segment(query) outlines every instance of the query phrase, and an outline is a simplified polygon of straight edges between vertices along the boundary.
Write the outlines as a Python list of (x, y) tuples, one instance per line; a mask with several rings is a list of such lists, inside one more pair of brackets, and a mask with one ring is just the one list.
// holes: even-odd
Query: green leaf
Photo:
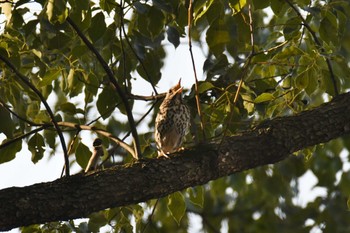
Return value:
[(79, 95), (81, 92), (84, 85), (85, 84), (81, 81), (84, 80), (84, 73), (83, 73), (80, 71), (74, 69), (70, 69), (69, 73), (67, 77), (68, 81), (68, 85), (69, 97), (73, 97)]
[(56, 138), (56, 134), (55, 131), (51, 130), (44, 130), (44, 135), (45, 141), (49, 146), (52, 149), (56, 149), (55, 146), (56, 148), (55, 142)]
[(132, 208), (133, 216), (134, 214), (136, 224), (141, 224), (142, 222), (142, 218), (144, 214), (144, 210), (143, 210), (142, 206), (138, 205), (133, 205)]
[(61, 71), (60, 69), (52, 69), (45, 73), (44, 77), (42, 77), (42, 79), (40, 81), (38, 86), (41, 87), (48, 85), (50, 85), (52, 82), (53, 81), (60, 77)]
[(188, 189), (189, 195), (189, 200), (195, 205), (201, 208), (203, 208), (204, 200), (204, 187), (202, 186), (195, 186), (197, 187), (190, 188)]
[(254, 103), (260, 103), (269, 101), (274, 100), (274, 98), (273, 94), (269, 93), (263, 93), (261, 94), (255, 98)]
[(32, 153), (32, 157), (31, 159), (34, 164), (41, 160), (44, 154), (45, 148), (44, 150), (45, 146), (43, 135), (37, 133), (33, 135), (28, 142), (28, 148), (31, 153)]
[(60, 105), (60, 110), (62, 110), (62, 111), (71, 115), (73, 115), (77, 113), (77, 110), (75, 105), (69, 102), (67, 102)]
[(162, 11), (155, 7), (151, 7), (148, 13), (148, 16), (150, 20), (149, 22), (148, 29), (150, 33), (152, 38), (154, 38), (160, 34), (162, 32), (165, 25), (165, 17)]
[(99, 3), (100, 7), (109, 14), (117, 5), (117, 3), (113, 0), (100, 0)]
[(105, 119), (109, 117), (111, 115), (115, 108), (117, 103), (116, 98), (116, 92), (109, 86), (108, 86), (103, 89), (103, 90), (99, 95), (97, 101), (97, 108), (103, 119)]
[(301, 23), (302, 25), (300, 18), (298, 17), (294, 17), (287, 20), (286, 25), (283, 30), (283, 33), (286, 40), (288, 40), (292, 39), (300, 33)]
[(57, 23), (57, 22), (62, 24), (66, 19), (68, 15), (68, 10), (66, 7), (66, 1), (62, 0), (51, 0), (47, 2), (46, 13), (50, 22), (53, 24)]
[(304, 90), (308, 85), (309, 81), (308, 72), (306, 71), (298, 75), (295, 79), (295, 86), (300, 90)]
[(11, 118), (9, 111), (8, 111), (3, 107), (0, 104), (0, 117), (1, 121), (0, 128), (0, 134), (3, 133), (7, 136), (5, 137), (11, 138), (15, 129), (15, 125), (12, 119)]
[(229, 0), (229, 5), (233, 12), (233, 16), (234, 15), (240, 12), (246, 4), (246, 0)]
[(169, 42), (173, 44), (176, 49), (179, 46), (180, 42), (180, 35), (178, 31), (175, 27), (169, 26), (168, 25), (167, 32), (167, 37)]
[(176, 192), (174, 193), (169, 195), (168, 198), (168, 209), (170, 212), (172, 216), (177, 223), (179, 226), (180, 224), (180, 222), (185, 213), (186, 209), (186, 205), (184, 197), (182, 193), (180, 192)]
[(105, 18), (102, 12), (99, 12), (92, 18), (90, 28), (89, 26), (88, 32), (92, 42), (96, 42), (98, 40), (103, 36), (106, 31), (106, 27)]
[(38, 101), (31, 101), (29, 105), (27, 105), (26, 114), (28, 117), (34, 119), (36, 117), (39, 112), (40, 106), (40, 102)]
[(196, 25), (197, 21), (207, 12), (215, 1), (216, 0), (208, 0), (210, 1), (205, 0), (203, 1), (195, 1), (194, 10), (193, 12), (194, 16), (194, 25)]
[(86, 145), (80, 142), (79, 143), (75, 151), (76, 159), (77, 162), (81, 168), (85, 169), (92, 154), (92, 153)]
[(98, 211), (100, 212), (96, 212), (89, 215), (89, 219), (88, 226), (89, 230), (93, 232), (99, 232), (100, 228), (104, 226), (108, 223), (108, 219), (106, 217), (105, 211)]
[(216, 57), (221, 56), (227, 43), (229, 43), (231, 39), (229, 33), (227, 29), (227, 25), (225, 25), (225, 22), (221, 19), (220, 19), (213, 21), (216, 22), (212, 24), (207, 31), (206, 36), (206, 40), (210, 49), (215, 55)]
[(285, 1), (279, 0), (270, 0), (271, 2), (271, 8), (276, 15), (278, 15), (282, 12), (283, 8), (284, 4), (285, 6)]
[(252, 3), (253, 1), (253, 5), (255, 10), (259, 9), (263, 9), (269, 7), (270, 5), (270, 0), (253, 0)]
[(211, 82), (202, 82), (199, 84), (198, 91), (200, 94), (205, 92), (206, 91), (211, 89), (215, 87)]
[[(10, 161), (14, 159), (17, 152), (18, 153), (22, 148), (22, 140), (16, 140), (16, 141), (0, 149), (0, 164), (3, 163)], [(3, 144), (9, 140), (5, 140), (1, 143)]]
[(306, 93), (310, 96), (317, 90), (319, 86), (318, 79), (318, 75), (317, 71), (313, 68), (311, 68), (307, 71), (308, 79), (308, 84), (306, 88), (305, 89)]
[(321, 20), (319, 30), (320, 36), (325, 42), (330, 43), (336, 44), (339, 43), (338, 32), (338, 21), (336, 17), (331, 11), (327, 11), (326, 16), (326, 17)]

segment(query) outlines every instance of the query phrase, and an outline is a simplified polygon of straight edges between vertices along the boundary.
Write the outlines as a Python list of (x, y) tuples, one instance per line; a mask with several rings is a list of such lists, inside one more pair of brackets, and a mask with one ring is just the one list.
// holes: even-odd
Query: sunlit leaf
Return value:
[(195, 205), (201, 208), (203, 208), (204, 200), (204, 187), (202, 186), (196, 186), (196, 187), (188, 189), (189, 195), (189, 200)]
[(205, 14), (209, 9), (215, 1), (216, 0), (210, 0), (208, 1), (196, 1), (194, 7), (194, 24), (196, 24), (199, 19), (205, 15)]
[(233, 14), (236, 14), (240, 12), (246, 4), (246, 0), (229, 0), (229, 5), (233, 12)]
[(208, 82), (201, 82), (198, 88), (198, 92), (200, 93), (204, 93), (204, 92), (213, 88), (214, 86), (212, 83)]
[(275, 97), (274, 98), (273, 94), (269, 93), (263, 93), (261, 94), (255, 98), (254, 103), (260, 103), (270, 101), (274, 99)]
[(59, 69), (52, 69), (45, 73), (45, 74), (44, 78), (43, 76), (39, 84), (40, 87), (42, 87), (50, 84), (60, 76), (61, 72), (61, 70)]
[(176, 192), (174, 193), (169, 195), (168, 198), (168, 209), (170, 212), (172, 216), (177, 223), (179, 226), (180, 224), (180, 222), (185, 213), (186, 209), (186, 205), (184, 197), (182, 193), (180, 192)]
[(55, 23), (60, 22), (58, 23), (63, 23), (68, 15), (68, 8), (66, 8), (66, 1), (62, 0), (49, 0), (47, 6), (46, 13), (50, 22), (54, 24)]

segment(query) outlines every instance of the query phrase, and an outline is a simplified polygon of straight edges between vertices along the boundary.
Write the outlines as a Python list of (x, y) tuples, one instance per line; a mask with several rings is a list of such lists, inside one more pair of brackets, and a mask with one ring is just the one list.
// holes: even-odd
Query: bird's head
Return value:
[(171, 101), (176, 104), (177, 104), (181, 103), (182, 99), (182, 93), (183, 87), (181, 85), (181, 77), (179, 81), (174, 87), (173, 87), (169, 89), (168, 94), (167, 92), (166, 99), (172, 100)]

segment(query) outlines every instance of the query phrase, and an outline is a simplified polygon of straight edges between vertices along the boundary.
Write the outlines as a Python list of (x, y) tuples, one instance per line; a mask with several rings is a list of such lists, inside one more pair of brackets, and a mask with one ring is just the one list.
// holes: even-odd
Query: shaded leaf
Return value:
[(109, 117), (112, 113), (114, 110), (117, 103), (116, 97), (116, 93), (112, 87), (108, 86), (106, 87), (105, 87), (99, 95), (97, 101), (97, 108), (103, 119), (105, 119)]
[(75, 105), (69, 102), (67, 102), (60, 105), (60, 110), (62, 110), (62, 111), (71, 115), (73, 115), (77, 113), (77, 109), (76, 109)]
[[(0, 149), (0, 164), (3, 163), (13, 160), (18, 152), (21, 151), (22, 147), (22, 140), (16, 140), (16, 141)], [(9, 140), (5, 140), (1, 143), (3, 144)]]
[(31, 159), (34, 164), (41, 160), (44, 154), (45, 148), (44, 150), (45, 146), (44, 139), (41, 134), (36, 133), (36, 134), (33, 135), (28, 142), (28, 148), (31, 153), (32, 153), (32, 157)]
[(86, 145), (80, 142), (79, 143), (75, 151), (76, 159), (77, 162), (81, 168), (85, 169), (92, 154), (92, 153)]
[(11, 118), (9, 111), (8, 111), (3, 107), (0, 104), (0, 117), (1, 121), (0, 128), (0, 134), (3, 133), (5, 134), (7, 138), (11, 138), (15, 129), (15, 125), (12, 119)]
[(176, 28), (171, 26), (168, 26), (167, 31), (167, 37), (169, 42), (173, 44), (176, 49), (179, 46), (180, 42), (180, 35)]
[(89, 26), (88, 32), (92, 42), (96, 42), (98, 40), (103, 36), (106, 31), (106, 27), (105, 18), (102, 12), (99, 12), (92, 18), (90, 28)]

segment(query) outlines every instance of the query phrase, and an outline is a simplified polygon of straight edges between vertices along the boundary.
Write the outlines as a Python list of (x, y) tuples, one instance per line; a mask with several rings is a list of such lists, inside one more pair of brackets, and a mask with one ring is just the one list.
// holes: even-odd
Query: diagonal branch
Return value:
[(135, 142), (136, 152), (136, 157), (134, 158), (138, 159), (141, 155), (141, 152), (139, 139), (133, 115), (127, 98), (125, 94), (122, 90), (115, 78), (113, 73), (106, 62), (101, 55), (97, 50), (87, 38), (73, 21), (70, 17), (67, 17), (66, 21), (68, 22), (85, 44), (91, 51), (96, 57), (99, 62), (105, 71), (110, 81), (113, 85), (121, 99), (125, 107), (129, 123), (133, 138)]
[(235, 136), (225, 137), (220, 146), (220, 140), (208, 142), (172, 155), (170, 159), (158, 159), (140, 160), (132, 164), (114, 167), (86, 175), (82, 174), (62, 178), (52, 182), (42, 183), (20, 188), (14, 187), (0, 190), (0, 231), (26, 225), (85, 217), (92, 213), (103, 209), (128, 205), (162, 197), (174, 192), (190, 187), (204, 184), (212, 180), (268, 164), (273, 164), (285, 159), (292, 153), (311, 146), (326, 142), (350, 133), (350, 92), (339, 96), (315, 109), (303, 112), (295, 116), (281, 117), (264, 122), (254, 129)]
[(64, 154), (64, 159), (66, 167), (66, 176), (70, 176), (69, 167), (69, 163), (67, 150), (63, 134), (56, 121), (53, 113), (51, 109), (46, 100), (42, 94), (30, 81), (30, 80), (21, 73), (19, 71), (10, 61), (1, 54), (0, 55), (0, 60), (2, 60), (15, 74), (17, 78), (18, 78), (27, 86), (38, 96), (45, 107), (56, 130), (58, 135), (61, 142), (61, 146)]
[(135, 158), (136, 156), (134, 150), (127, 144), (124, 141), (113, 135), (107, 131), (104, 130), (93, 126), (83, 125), (78, 124), (69, 122), (58, 122), (59, 125), (62, 126), (73, 128), (75, 128), (80, 131), (81, 130), (87, 130), (96, 132), (96, 133), (109, 138), (115, 142), (117, 144), (123, 148), (127, 151)]

